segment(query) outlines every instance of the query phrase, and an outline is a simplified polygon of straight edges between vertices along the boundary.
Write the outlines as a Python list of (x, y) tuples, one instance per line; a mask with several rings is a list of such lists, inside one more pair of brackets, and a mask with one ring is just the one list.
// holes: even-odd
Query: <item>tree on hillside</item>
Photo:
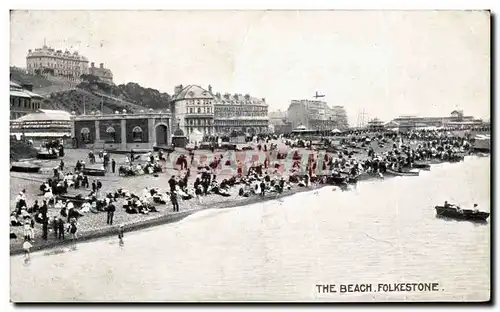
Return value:
[(80, 77), (82, 80), (91, 83), (95, 83), (99, 81), (99, 78), (97, 76), (89, 74), (82, 74)]

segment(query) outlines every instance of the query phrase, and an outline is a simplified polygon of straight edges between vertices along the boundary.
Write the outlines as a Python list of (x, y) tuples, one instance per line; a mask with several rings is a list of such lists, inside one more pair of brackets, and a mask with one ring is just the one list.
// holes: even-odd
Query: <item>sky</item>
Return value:
[(316, 91), (322, 93), (330, 106), (341, 105), (345, 107), (351, 125), (356, 125), (361, 111), (365, 113), (365, 121), (375, 117), (387, 121), (400, 115), (449, 116), (452, 110), (462, 109), (466, 115), (490, 119), (490, 16), (488, 12), (476, 11), (11, 11), (10, 65), (25, 67), (27, 50), (44, 46), (44, 39), (51, 48), (75, 50), (97, 64), (102, 63), (113, 72), (115, 84), (133, 82), (171, 94), (177, 84), (195, 84), (206, 88), (211, 85), (214, 92), (247, 94), (266, 99), (271, 111), (287, 109), (292, 99), (312, 99)]

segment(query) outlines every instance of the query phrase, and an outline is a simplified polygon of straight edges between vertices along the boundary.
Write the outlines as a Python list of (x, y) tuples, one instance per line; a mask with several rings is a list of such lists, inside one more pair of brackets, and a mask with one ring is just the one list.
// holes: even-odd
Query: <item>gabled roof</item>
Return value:
[(215, 97), (210, 92), (196, 85), (189, 85), (185, 87), (180, 91), (180, 92), (172, 97), (172, 100), (175, 101), (186, 99), (212, 99)]

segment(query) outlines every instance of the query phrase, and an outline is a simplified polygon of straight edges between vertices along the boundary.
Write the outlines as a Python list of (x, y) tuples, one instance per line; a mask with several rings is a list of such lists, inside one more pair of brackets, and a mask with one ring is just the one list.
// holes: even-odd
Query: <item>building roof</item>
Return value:
[(21, 88), (23, 87), (19, 84), (11, 80), (10, 83), (10, 87), (13, 88)]
[(226, 94), (224, 95), (219, 96), (221, 97), (216, 96), (217, 102), (218, 100), (217, 104), (223, 104), (221, 105), (228, 104), (251, 105), (267, 105), (264, 99), (260, 98), (253, 97), (249, 95), (237, 94)]
[(28, 90), (23, 90), (23, 92), (29, 95), (33, 98), (44, 98), (40, 95), (35, 93)]
[(21, 97), (27, 98), (31, 98), (31, 96), (25, 92), (20, 90), (10, 90), (10, 96)]
[(180, 91), (180, 92), (172, 97), (172, 100), (175, 101), (186, 99), (214, 99), (214, 96), (208, 91), (196, 85), (189, 85), (185, 87)]
[(70, 113), (64, 111), (58, 110), (45, 110), (41, 109), (36, 112), (22, 116), (14, 121), (52, 121), (52, 120), (57, 121), (70, 121)]

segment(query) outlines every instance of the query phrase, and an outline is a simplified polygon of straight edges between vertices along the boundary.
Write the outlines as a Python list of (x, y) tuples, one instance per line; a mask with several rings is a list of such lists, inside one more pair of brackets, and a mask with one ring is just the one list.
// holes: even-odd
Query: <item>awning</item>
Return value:
[(21, 91), (11, 90), (10, 91), (10, 96), (21, 97), (27, 98), (31, 98), (32, 97), (27, 94)]

